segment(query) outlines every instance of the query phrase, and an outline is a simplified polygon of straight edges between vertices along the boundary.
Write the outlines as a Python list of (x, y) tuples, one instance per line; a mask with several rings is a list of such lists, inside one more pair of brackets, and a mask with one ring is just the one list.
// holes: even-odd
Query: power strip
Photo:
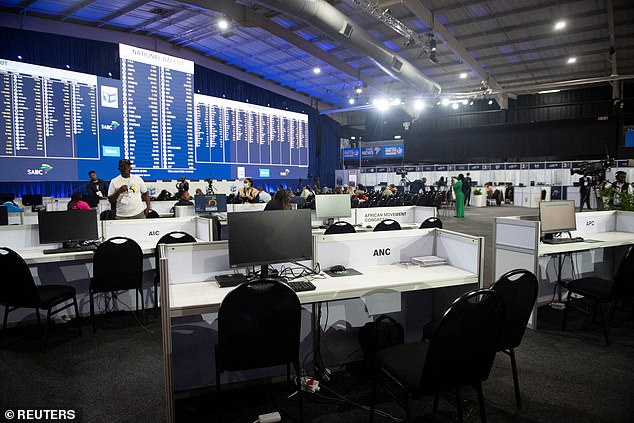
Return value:
[(553, 302), (549, 304), (550, 307), (554, 309), (561, 310), (565, 309), (566, 306), (565, 303)]
[(320, 390), (319, 381), (318, 381), (311, 377), (302, 377), (301, 380), (301, 385), (303, 390), (310, 393), (314, 393)]
[(259, 415), (258, 419), (258, 423), (273, 423), (281, 421), (281, 416), (279, 412), (273, 412), (271, 413), (270, 413)]

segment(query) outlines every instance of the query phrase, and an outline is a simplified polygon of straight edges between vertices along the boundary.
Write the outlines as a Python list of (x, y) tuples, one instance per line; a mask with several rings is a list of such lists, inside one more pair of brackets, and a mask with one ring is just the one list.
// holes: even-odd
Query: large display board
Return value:
[(193, 80), (194, 62), (126, 45), (120, 45), (121, 81), (97, 76), (0, 59), (0, 181), (61, 181), (88, 180), (87, 172), (94, 169), (102, 179), (110, 179), (118, 174), (117, 163), (120, 158), (129, 158), (133, 164), (133, 172), (147, 180), (176, 179), (185, 174), (190, 179), (233, 179), (248, 176), (259, 179), (294, 179), (307, 177), (309, 160), (308, 115), (219, 98), (194, 94)]

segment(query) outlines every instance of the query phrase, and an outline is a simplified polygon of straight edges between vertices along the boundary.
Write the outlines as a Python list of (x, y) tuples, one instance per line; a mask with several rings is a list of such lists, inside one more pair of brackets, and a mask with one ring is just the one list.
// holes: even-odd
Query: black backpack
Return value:
[(364, 354), (363, 364), (369, 376), (372, 372), (377, 352), (385, 348), (404, 343), (404, 330), (403, 326), (391, 317), (383, 314), (378, 317), (375, 321), (366, 323), (359, 331), (358, 336), (359, 343)]

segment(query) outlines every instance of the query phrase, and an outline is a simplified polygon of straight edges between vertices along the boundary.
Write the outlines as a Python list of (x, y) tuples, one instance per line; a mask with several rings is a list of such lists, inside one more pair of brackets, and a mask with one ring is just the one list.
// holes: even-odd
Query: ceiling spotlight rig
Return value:
[(439, 64), (436, 56), (437, 46), (437, 41), (435, 40), (434, 33), (430, 31), (426, 35), (426, 39), (420, 54), (419, 57), (427, 57), (430, 62), (434, 64)]

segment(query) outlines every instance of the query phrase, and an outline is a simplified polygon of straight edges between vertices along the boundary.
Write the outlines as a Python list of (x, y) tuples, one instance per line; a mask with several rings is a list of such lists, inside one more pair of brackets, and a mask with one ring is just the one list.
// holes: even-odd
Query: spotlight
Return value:
[(444, 98), (441, 100), (441, 104), (444, 106), (448, 106), (450, 104), (450, 100), (446, 98)]
[(68, 69), (70, 69), (70, 65), (68, 64), (67, 64), (64, 66)]
[(462, 104), (465, 105), (469, 104), (468, 103), (468, 101), (469, 100), (466, 99), (462, 100)]
[(218, 22), (218, 26), (220, 30), (224, 31), (228, 29), (229, 27), (229, 22), (226, 18), (222, 17)]
[(459, 104), (458, 103), (454, 103), (451, 105), (452, 109), (457, 110), (459, 108)]
[(24, 58), (20, 55), (19, 55), (16, 57), (20, 60), (21, 60)]
[(434, 52), (436, 51), (437, 43), (435, 39), (433, 38), (432, 37), (429, 41), (429, 47), (432, 52)]
[(436, 57), (436, 53), (435, 51), (431, 51), (428, 58), (430, 62), (432, 62), (434, 64), (438, 64), (438, 61)]
[(355, 88), (355, 93), (357, 94), (361, 94), (363, 91), (363, 89), (361, 85), (357, 85)]
[(562, 20), (558, 21), (557, 21), (554, 28), (556, 29), (554, 30), (561, 30), (565, 28), (566, 26), (566, 21)]
[(319, 67), (315, 67), (314, 69), (313, 67), (313, 73), (315, 74), (319, 74), (321, 73), (321, 69)]
[(414, 108), (419, 111), (423, 109), (424, 108), (424, 104), (422, 100), (416, 100), (414, 104)]
[(461, 74), (460, 72), (460, 76), (459, 74), (460, 79), (466, 79), (468, 75), (466, 72), (462, 72)]
[(348, 103), (351, 105), (355, 104), (355, 99), (353, 98), (349, 98)]
[(567, 64), (572, 64), (576, 63), (577, 60), (576, 57), (571, 57), (567, 59)]
[(489, 100), (488, 103), (488, 105), (492, 105), (493, 104), (493, 100)]

